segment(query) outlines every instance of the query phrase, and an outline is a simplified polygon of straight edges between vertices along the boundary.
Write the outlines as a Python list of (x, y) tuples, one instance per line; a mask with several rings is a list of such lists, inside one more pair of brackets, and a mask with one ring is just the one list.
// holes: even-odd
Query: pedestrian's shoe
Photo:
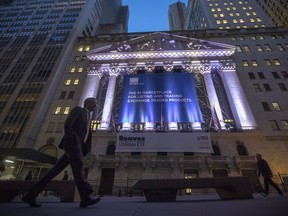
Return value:
[(41, 205), (41, 204), (36, 203), (36, 197), (34, 196), (29, 193), (25, 194), (22, 198), (22, 201), (27, 203), (27, 205), (28, 203), (30, 207), (40, 207)]
[(80, 202), (80, 206), (78, 207), (83, 208), (87, 208), (85, 207), (93, 205), (97, 203), (101, 200), (101, 198), (89, 197), (89, 200), (82, 201)]
[(263, 192), (259, 193), (264, 197), (267, 197), (269, 195)]

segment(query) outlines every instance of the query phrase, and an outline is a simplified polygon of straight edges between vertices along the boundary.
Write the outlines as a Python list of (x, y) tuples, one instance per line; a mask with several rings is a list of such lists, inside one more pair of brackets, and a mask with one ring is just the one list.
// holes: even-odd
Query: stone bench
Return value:
[[(29, 190), (37, 181), (9, 180), (2, 180), (4, 181), (0, 181), (0, 202), (10, 202), (19, 194)], [(74, 200), (75, 191), (76, 187), (74, 181), (66, 180), (68, 181), (58, 180), (53, 180), (55, 181), (50, 181), (46, 186), (44, 190), (46, 190), (57, 191), (61, 202), (73, 202)]]
[(203, 178), (181, 179), (147, 179), (139, 180), (132, 185), (132, 190), (143, 190), (146, 200), (150, 202), (169, 201), (175, 201), (176, 199), (178, 189), (193, 188), (215, 188), (221, 199), (225, 200), (236, 199), (249, 199), (253, 198), (251, 186), (248, 177), (214, 177), (210, 178)]

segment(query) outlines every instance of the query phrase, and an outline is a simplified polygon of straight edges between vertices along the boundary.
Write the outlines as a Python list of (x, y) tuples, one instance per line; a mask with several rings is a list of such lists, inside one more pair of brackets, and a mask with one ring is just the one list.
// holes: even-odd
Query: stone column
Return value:
[(242, 129), (254, 129), (258, 126), (257, 125), (249, 105), (244, 93), (235, 70), (235, 65), (234, 67), (225, 69), (222, 73), (221, 76), (227, 95), (236, 123), (236, 125)]
[(98, 91), (99, 87), (100, 79), (101, 81), (102, 73), (98, 70), (90, 70), (87, 75), (87, 76), (83, 89), (80, 99), (79, 104), (79, 106), (83, 106), (84, 100), (88, 97), (92, 97), (96, 98), (97, 96)]
[(108, 130), (110, 125), (110, 121), (112, 112), (114, 96), (115, 92), (116, 81), (118, 74), (118, 68), (116, 67), (112, 67), (114, 68), (110, 68), (109, 73), (110, 76), (107, 90), (104, 104), (102, 117), (101, 121), (100, 130)]

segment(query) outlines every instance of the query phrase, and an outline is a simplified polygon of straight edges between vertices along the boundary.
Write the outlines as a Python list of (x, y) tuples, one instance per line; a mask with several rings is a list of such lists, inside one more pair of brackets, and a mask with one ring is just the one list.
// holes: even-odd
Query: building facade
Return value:
[(277, 26), (283, 26), (288, 27), (288, 12), (287, 14), (288, 8), (288, 2), (284, 0), (270, 0), (266, 1), (262, 0), (257, 0), (258, 3), (263, 9), (266, 13), (272, 20), (276, 27)]
[(187, 9), (185, 3), (179, 1), (175, 3), (170, 5), (169, 6), (168, 11), (169, 29), (169, 30), (173, 31), (174, 30), (184, 30), (186, 25), (185, 23), (186, 21), (187, 13)]
[[(84, 0), (15, 0), (13, 1), (1, 1), (0, 10), (0, 47), (0, 66), (1, 70), (0, 75), (0, 119), (1, 123), (0, 130), (0, 147), (2, 156), (20, 155), (22, 160), (33, 160), (51, 163), (56, 160), (33, 151), (40, 127), (44, 120), (49, 106), (53, 98), (69, 56), (69, 54), (73, 49), (75, 41), (79, 36), (83, 36), (87, 37), (104, 31), (105, 29), (112, 28), (110, 24), (114, 18), (114, 23), (122, 16), (122, 22), (118, 22), (117, 28), (113, 27), (115, 33), (125, 32), (127, 29), (127, 18), (128, 14), (127, 7), (122, 7), (122, 0), (111, 0), (107, 1), (99, 0), (88, 1)], [(104, 14), (108, 7), (115, 17), (108, 17), (108, 13)], [(71, 99), (75, 92), (69, 92)], [(78, 80), (73, 80), (73, 84), (77, 85)], [(84, 57), (78, 61), (86, 61)], [(127, 16), (122, 14), (127, 12)]]
[(186, 23), (186, 29), (211, 29), (215, 28), (219, 29), (244, 28), (257, 28), (270, 27), (274, 26), (272, 21), (261, 7), (256, 0), (252, 1), (229, 1), (207, 0), (203, 1), (197, 0), (189, 0), (187, 8), (188, 12)]
[[(93, 132), (92, 153), (85, 160), (88, 178), (95, 186), (97, 193), (110, 194), (118, 194), (119, 190), (128, 193), (133, 181), (143, 178), (183, 178), (217, 176), (249, 176), (253, 190), (257, 191), (259, 183), (254, 155), (260, 152), (270, 163), (274, 174), (285, 175), (288, 171), (285, 162), (288, 153), (287, 144), (288, 106), (285, 95), (287, 94), (287, 30), (279, 28), (268, 28), (251, 30), (203, 30), (179, 32), (139, 33), (130, 34), (102, 35), (88, 38), (79, 38), (70, 57), (70, 62), (66, 67), (53, 101), (50, 105), (46, 119), (42, 124), (35, 149), (44, 149), (43, 144), (50, 140), (54, 141), (45, 146), (45, 153), (58, 157), (62, 153), (56, 147), (63, 134), (63, 125), (67, 114), (65, 110), (83, 103), (84, 98), (92, 96), (97, 98), (97, 108), (93, 114), (92, 128)], [(180, 108), (175, 117), (169, 117), (175, 108), (167, 106), (168, 102), (155, 100), (160, 98), (179, 99), (173, 85), (180, 89), (183, 85), (192, 91), (194, 86), (202, 118), (201, 122), (194, 121), (186, 122), (178, 114), (184, 111)], [(162, 83), (167, 83), (166, 78), (172, 75), (172, 91), (167, 94), (159, 86), (163, 85), (156, 81), (156, 89), (141, 90), (137, 97), (132, 96), (134, 90), (125, 91), (136, 83), (129, 83), (137, 78), (140, 87), (142, 77), (149, 77), (149, 86), (153, 86), (154, 78), (160, 77)], [(154, 122), (147, 117), (145, 112), (134, 113), (135, 109), (129, 109), (130, 122), (125, 120), (125, 107), (139, 104), (142, 110), (148, 104), (153, 113), (159, 113), (158, 107), (163, 107), (163, 113), (151, 117)], [(182, 80), (182, 76), (194, 76), (195, 83), (192, 85)], [(67, 93), (72, 89), (77, 92), (71, 101)], [(76, 61), (83, 56), (87, 56), (87, 62)], [(208, 142), (200, 142), (198, 137), (206, 137)], [(80, 79), (77, 86), (72, 84), (74, 79)], [(138, 114), (144, 120), (137, 120)], [(82, 67), (83, 73), (76, 72)], [(89, 47), (89, 52), (85, 51), (85, 47)], [(281, 178), (276, 181), (281, 185)], [(137, 138), (137, 142), (130, 141)], [(147, 101), (143, 104), (143, 98)], [(180, 100), (176, 104), (184, 102)]]

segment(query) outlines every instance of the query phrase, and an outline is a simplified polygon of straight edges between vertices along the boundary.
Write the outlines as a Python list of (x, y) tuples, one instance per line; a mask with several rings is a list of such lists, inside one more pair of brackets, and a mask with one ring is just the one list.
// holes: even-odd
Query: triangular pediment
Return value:
[(88, 54), (88, 58), (92, 60), (101, 60), (114, 58), (114, 59), (126, 57), (136, 58), (141, 56), (140, 53), (142, 53), (145, 57), (145, 53), (149, 53), (153, 54), (158, 53), (160, 56), (165, 57), (165, 53), (169, 58), (169, 53), (171, 54), (177, 52), (187, 56), (187, 57), (191, 56), (208, 55), (213, 55), (213, 53), (218, 56), (221, 55), (225, 56), (232, 55), (235, 51), (235, 46), (210, 41), (193, 38), (161, 32), (156, 32), (150, 34), (144, 35), (140, 37), (134, 38), (130, 40), (120, 42), (92, 50)]

